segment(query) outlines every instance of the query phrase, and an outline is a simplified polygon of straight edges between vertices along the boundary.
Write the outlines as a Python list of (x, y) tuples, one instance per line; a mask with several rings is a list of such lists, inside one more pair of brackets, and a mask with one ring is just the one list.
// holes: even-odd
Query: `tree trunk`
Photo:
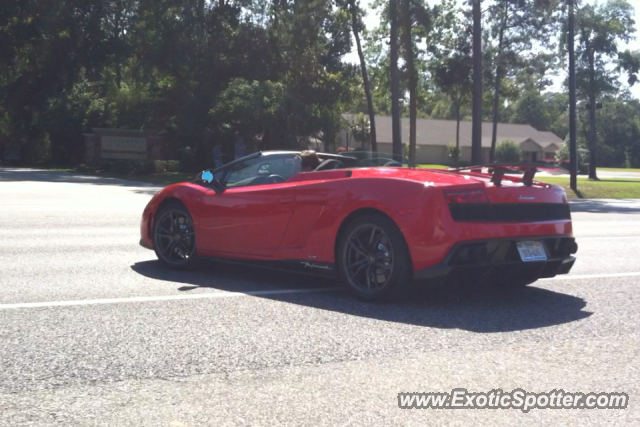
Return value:
[(503, 69), (502, 64), (502, 56), (504, 36), (504, 30), (507, 23), (508, 13), (508, 3), (505, 3), (505, 6), (503, 22), (499, 34), (499, 41), (497, 59), (495, 82), (495, 86), (493, 111), (492, 136), (490, 154), (490, 163), (493, 163), (495, 159), (495, 152), (497, 140), (497, 130), (500, 117), (499, 107), (501, 86)]
[(587, 46), (589, 50), (589, 63), (590, 81), (589, 100), (590, 104), (589, 117), (590, 124), (589, 139), (590, 162), (589, 163), (589, 179), (597, 180), (598, 178), (596, 172), (597, 159), (596, 152), (596, 100), (595, 65), (594, 52)]
[(482, 21), (481, 0), (473, 1), (473, 102), (472, 145), (472, 164), (479, 165), (482, 161), (482, 133), (483, 87), (482, 52)]
[(204, 28), (205, 20), (205, 0), (198, 0), (197, 9), (196, 14), (197, 12), (198, 24), (203, 28)]
[(375, 121), (375, 113), (372, 98), (371, 90), (367, 72), (367, 69), (359, 35), (359, 27), (357, 17), (357, 10), (355, 0), (350, 0), (350, 5), (352, 17), (352, 23), (353, 33), (356, 41), (357, 49), (360, 61), (363, 83), (367, 104), (368, 112), (370, 123), (370, 139), (371, 149), (373, 152), (377, 152), (377, 139)]
[(121, 1), (116, 1), (115, 4), (116, 9), (114, 19), (114, 31), (113, 35), (114, 45), (117, 49), (115, 57), (115, 79), (117, 87), (121, 89), (122, 75), (121, 57), (120, 46), (121, 26), (121, 22), (122, 12), (123, 6)]
[(501, 83), (501, 74), (502, 70), (499, 64), (496, 70), (495, 91), (494, 96), (493, 115), (492, 132), (492, 136), (490, 154), (490, 163), (494, 162), (496, 145), (497, 141), (497, 137), (498, 123), (500, 119), (499, 108), (500, 97)]
[(410, 121), (409, 146), (409, 152), (408, 154), (410, 167), (415, 167), (416, 163), (416, 132), (417, 110), (417, 81), (414, 62), (414, 57), (411, 33), (412, 26), (411, 11), (411, 0), (403, 0), (404, 42), (404, 49), (406, 66), (408, 71), (408, 78)]
[(400, 120), (399, 97), (400, 97), (398, 63), (398, 31), (397, 0), (390, 0), (389, 6), (390, 30), (390, 70), (392, 119), (392, 143), (394, 159), (398, 161), (402, 161), (402, 146)]
[(460, 147), (460, 124), (461, 120), (460, 115), (460, 97), (457, 97), (455, 101), (456, 117), (456, 151), (457, 155), (455, 159), (455, 167), (459, 167)]

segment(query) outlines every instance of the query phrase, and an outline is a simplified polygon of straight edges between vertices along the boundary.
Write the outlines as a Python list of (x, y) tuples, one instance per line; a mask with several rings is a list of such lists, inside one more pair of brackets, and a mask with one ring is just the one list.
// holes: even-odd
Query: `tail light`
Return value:
[(473, 203), (488, 203), (489, 201), (486, 194), (484, 190), (452, 190), (448, 191), (443, 191), (448, 204)]

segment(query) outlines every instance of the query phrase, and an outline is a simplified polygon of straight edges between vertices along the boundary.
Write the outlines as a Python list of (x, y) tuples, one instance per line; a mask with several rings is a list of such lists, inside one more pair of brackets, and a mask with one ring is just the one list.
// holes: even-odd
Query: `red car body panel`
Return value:
[(141, 244), (148, 248), (154, 247), (151, 232), (155, 213), (164, 201), (178, 199), (188, 208), (194, 222), (198, 255), (241, 260), (293, 260), (332, 264), (335, 260), (335, 249), (340, 227), (348, 216), (363, 209), (377, 210), (391, 218), (403, 233), (410, 253), (414, 271), (423, 270), (441, 263), (456, 243), (479, 240), (547, 236), (573, 237), (571, 219), (548, 221), (524, 222), (455, 222), (442, 190), (484, 189), (491, 204), (567, 203), (565, 191), (560, 187), (534, 181), (533, 186), (522, 186), (520, 177), (506, 177), (499, 188), (490, 182), (491, 174), (467, 173), (442, 170), (381, 167), (357, 169), (344, 169), (296, 174), (284, 183), (235, 188), (217, 194), (212, 188), (193, 183), (172, 184), (156, 194), (145, 209), (141, 221)]

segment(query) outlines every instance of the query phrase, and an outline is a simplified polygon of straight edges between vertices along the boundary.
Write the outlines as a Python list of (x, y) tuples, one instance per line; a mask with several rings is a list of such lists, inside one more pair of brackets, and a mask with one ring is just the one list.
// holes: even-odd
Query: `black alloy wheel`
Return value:
[(184, 268), (191, 265), (195, 257), (196, 245), (196, 240), (193, 221), (188, 211), (184, 206), (176, 204), (172, 204), (161, 209), (157, 214), (154, 223), (154, 231), (153, 235), (154, 249), (159, 260), (164, 264), (173, 268)]
[(395, 224), (385, 216), (374, 214), (367, 214), (351, 222), (341, 236), (337, 253), (339, 273), (342, 280), (356, 296), (368, 301), (376, 301), (400, 296), (406, 292), (411, 273), (411, 264), (406, 243), (402, 234)]

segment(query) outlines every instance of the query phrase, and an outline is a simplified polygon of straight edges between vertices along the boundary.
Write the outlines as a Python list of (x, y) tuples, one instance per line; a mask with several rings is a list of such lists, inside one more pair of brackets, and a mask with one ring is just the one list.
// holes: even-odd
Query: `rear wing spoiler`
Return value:
[(502, 179), (507, 172), (524, 172), (521, 181), (525, 186), (533, 186), (533, 179), (537, 171), (545, 171), (554, 172), (560, 174), (567, 174), (570, 172), (563, 168), (555, 166), (551, 166), (535, 163), (492, 163), (488, 164), (450, 169), (447, 171), (458, 172), (462, 172), (466, 171), (482, 173), (482, 169), (488, 169), (491, 174), (491, 182), (497, 186), (501, 186)]

